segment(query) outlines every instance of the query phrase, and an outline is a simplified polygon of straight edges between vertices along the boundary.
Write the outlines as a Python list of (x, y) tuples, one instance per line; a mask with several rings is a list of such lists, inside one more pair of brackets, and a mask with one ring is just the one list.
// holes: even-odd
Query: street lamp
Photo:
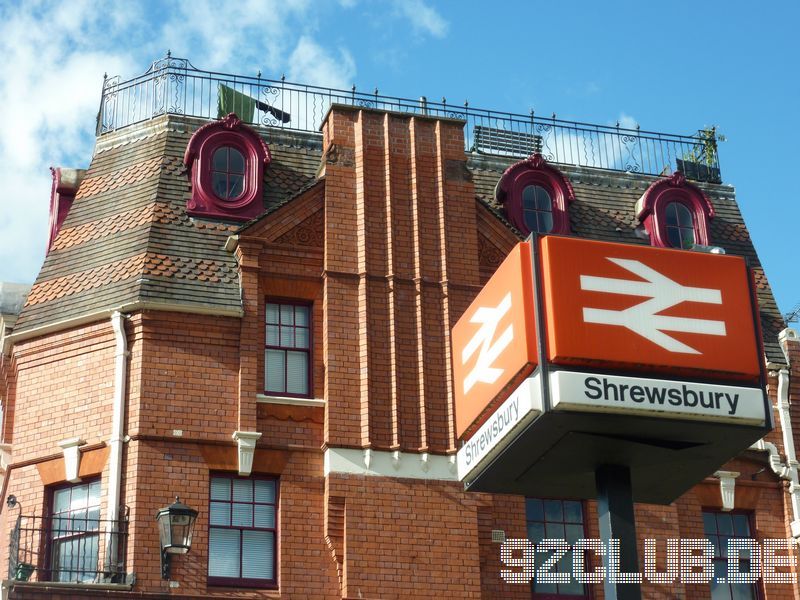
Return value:
[(158, 523), (161, 549), (162, 579), (170, 579), (170, 562), (172, 554), (185, 554), (191, 549), (193, 526), (199, 512), (180, 502), (177, 496), (174, 503), (159, 510), (155, 516)]

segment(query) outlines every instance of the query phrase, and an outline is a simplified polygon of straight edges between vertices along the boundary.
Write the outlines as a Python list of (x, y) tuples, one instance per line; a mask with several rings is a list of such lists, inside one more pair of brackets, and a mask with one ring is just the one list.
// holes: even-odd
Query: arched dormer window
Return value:
[(199, 217), (241, 221), (247, 221), (263, 213), (263, 173), (271, 158), (268, 146), (254, 130), (243, 123), (235, 114), (231, 113), (221, 120), (207, 124), (197, 130), (192, 137), (185, 152), (184, 161), (188, 169), (192, 187), (192, 196), (187, 205), (188, 214)]
[(555, 233), (563, 234), (570, 232), (568, 206), (574, 199), (574, 192), (568, 179), (559, 171), (548, 164), (539, 153), (517, 163), (506, 169), (497, 186), (496, 197), (503, 205), (507, 217), (514, 226), (526, 235), (535, 232), (540, 234)]
[(653, 246), (671, 248), (690, 249), (695, 245), (709, 246), (710, 242), (709, 233), (709, 222), (714, 216), (713, 206), (703, 192), (696, 186), (688, 182), (682, 173), (678, 171), (668, 178), (660, 179), (651, 185), (637, 203), (637, 216), (649, 235)]

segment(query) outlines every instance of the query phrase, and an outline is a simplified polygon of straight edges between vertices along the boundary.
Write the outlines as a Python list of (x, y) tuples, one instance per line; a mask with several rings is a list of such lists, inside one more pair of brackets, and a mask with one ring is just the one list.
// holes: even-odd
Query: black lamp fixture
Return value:
[(159, 510), (155, 516), (158, 523), (161, 549), (162, 579), (170, 579), (170, 566), (171, 554), (187, 554), (191, 548), (193, 528), (198, 513), (199, 512), (180, 502), (179, 497), (176, 496), (174, 503)]

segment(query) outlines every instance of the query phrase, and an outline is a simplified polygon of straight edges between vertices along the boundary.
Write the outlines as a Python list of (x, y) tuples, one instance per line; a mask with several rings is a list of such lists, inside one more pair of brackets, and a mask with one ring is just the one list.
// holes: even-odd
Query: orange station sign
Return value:
[(546, 308), (548, 359), (555, 364), (631, 371), (686, 375), (718, 380), (758, 381), (760, 373), (758, 332), (755, 327), (749, 271), (742, 257), (600, 242), (576, 238), (547, 236), (541, 242), (544, 299)]
[[(594, 241), (571, 237), (547, 236), (541, 239), (540, 254), (548, 361), (555, 366), (588, 368), (595, 370), (691, 377), (704, 380), (756, 383), (760, 376), (760, 334), (755, 323), (749, 271), (742, 257)], [(517, 244), (452, 330), (456, 428), (458, 437), (466, 440), (536, 367), (537, 358), (531, 247), (528, 242)]]
[(519, 243), (509, 254), (453, 328), (452, 335), (456, 429), (459, 437), (472, 433), (535, 367), (537, 361), (531, 250), (529, 243)]

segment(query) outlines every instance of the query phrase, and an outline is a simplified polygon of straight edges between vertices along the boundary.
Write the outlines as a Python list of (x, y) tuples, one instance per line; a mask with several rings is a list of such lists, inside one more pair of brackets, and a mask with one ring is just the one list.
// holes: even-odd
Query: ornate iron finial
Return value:
[(168, 49), (166, 54), (166, 58), (171, 58), (171, 49)]
[(379, 90), (377, 86), (376, 86), (374, 90), (374, 95), (377, 96), (379, 95)]
[(556, 114), (554, 111), (552, 114), (552, 119), (555, 120), (556, 118)]
[(616, 128), (619, 129), (620, 127), (620, 123), (618, 120), (616, 123)]
[(354, 95), (356, 91), (356, 85), (354, 84), (352, 84), (351, 91)]
[(640, 129), (640, 126), (637, 122), (636, 127), (637, 131), (641, 130)]
[(260, 80), (262, 73), (260, 69), (257, 72), (257, 78), (259, 78)]
[(281, 81), (282, 83), (285, 82), (286, 77), (284, 72), (284, 74), (281, 75)]
[(443, 95), (442, 100), (442, 104), (445, 105), (446, 105), (447, 101), (445, 97)]
[(467, 102), (469, 101), (465, 99), (464, 104), (465, 110), (468, 109), (469, 103)]

